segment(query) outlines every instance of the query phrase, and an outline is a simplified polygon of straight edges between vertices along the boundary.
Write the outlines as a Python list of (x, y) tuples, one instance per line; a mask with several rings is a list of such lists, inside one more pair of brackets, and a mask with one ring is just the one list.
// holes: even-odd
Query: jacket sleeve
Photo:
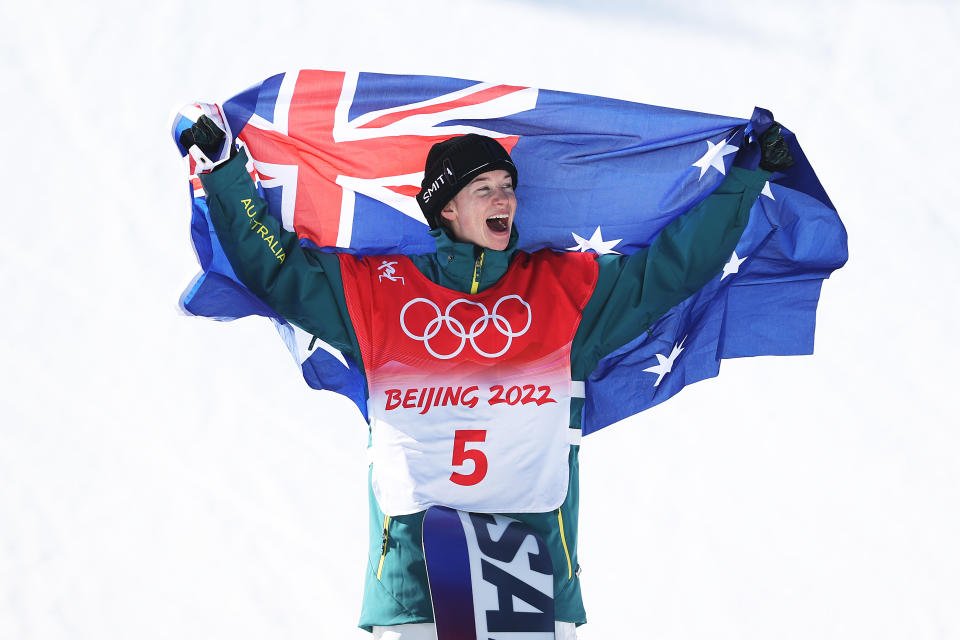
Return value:
[(599, 272), (597, 285), (586, 307), (573, 344), (573, 374), (576, 379), (585, 379), (593, 370), (601, 358), (642, 334), (665, 313), (701, 288), (720, 272), (735, 248), (746, 226), (750, 210), (771, 173), (762, 170), (752, 171), (734, 167), (716, 190), (692, 209), (670, 223), (659, 233), (650, 246), (629, 256), (605, 255), (597, 257)]
[(267, 213), (268, 205), (258, 194), (255, 185), (245, 168), (247, 157), (242, 149), (239, 154), (213, 172), (201, 175), (212, 222), (221, 245), (237, 276), (247, 288), (285, 319), (330, 344), (351, 357), (357, 364), (361, 363), (359, 350), (346, 305), (339, 263), (337, 255), (302, 249), (297, 234), (285, 230), (277, 219)]

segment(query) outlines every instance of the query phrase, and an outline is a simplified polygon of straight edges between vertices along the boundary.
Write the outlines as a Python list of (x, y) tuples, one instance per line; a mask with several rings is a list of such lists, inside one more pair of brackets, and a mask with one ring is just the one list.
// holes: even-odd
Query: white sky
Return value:
[(250, 3), (37, 2), (0, 4), (5, 173), (9, 181), (0, 268), (3, 293), (0, 447), (0, 639), (355, 638), (366, 547), (365, 427), (347, 400), (307, 389), (269, 322), (253, 319), (224, 324), (178, 315), (176, 298), (198, 269), (188, 237), (189, 208), (181, 165), (167, 132), (170, 110), (193, 99), (220, 100), (274, 73), (296, 67), (446, 75), (581, 92), (740, 117), (761, 104), (795, 132), (849, 229), (851, 262), (823, 285), (815, 356), (725, 361), (720, 377), (694, 385), (663, 405), (585, 439), (582, 456), (581, 564), (588, 617), (581, 639), (612, 638), (630, 624), (630, 637), (665, 639), (960, 639), (960, 447), (955, 406), (960, 230), (955, 162), (960, 6), (955, 2), (798, 2), (620, 1), (273, 2), (270, 16)]

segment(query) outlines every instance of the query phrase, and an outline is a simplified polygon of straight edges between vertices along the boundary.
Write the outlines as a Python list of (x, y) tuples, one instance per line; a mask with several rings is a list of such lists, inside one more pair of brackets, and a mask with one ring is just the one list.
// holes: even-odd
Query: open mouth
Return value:
[(507, 214), (501, 214), (486, 219), (486, 223), (489, 228), (496, 233), (503, 233), (507, 231), (509, 226), (509, 218)]

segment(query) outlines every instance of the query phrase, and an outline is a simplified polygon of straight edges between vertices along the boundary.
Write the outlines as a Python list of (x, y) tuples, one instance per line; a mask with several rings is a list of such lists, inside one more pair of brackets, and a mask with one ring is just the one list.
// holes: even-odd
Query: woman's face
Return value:
[(469, 183), (442, 209), (441, 214), (448, 222), (447, 226), (457, 240), (472, 243), (482, 247), (497, 250), (505, 250), (509, 241), (517, 203), (511, 174), (505, 170), (495, 170), (480, 174)]

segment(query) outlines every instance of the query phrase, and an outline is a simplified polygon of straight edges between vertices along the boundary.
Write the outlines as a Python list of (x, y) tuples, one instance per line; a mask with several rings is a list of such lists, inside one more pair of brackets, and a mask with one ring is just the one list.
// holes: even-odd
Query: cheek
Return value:
[(478, 226), (485, 224), (486, 212), (486, 208), (480, 203), (476, 203), (470, 208), (469, 215), (469, 223), (473, 225)]

